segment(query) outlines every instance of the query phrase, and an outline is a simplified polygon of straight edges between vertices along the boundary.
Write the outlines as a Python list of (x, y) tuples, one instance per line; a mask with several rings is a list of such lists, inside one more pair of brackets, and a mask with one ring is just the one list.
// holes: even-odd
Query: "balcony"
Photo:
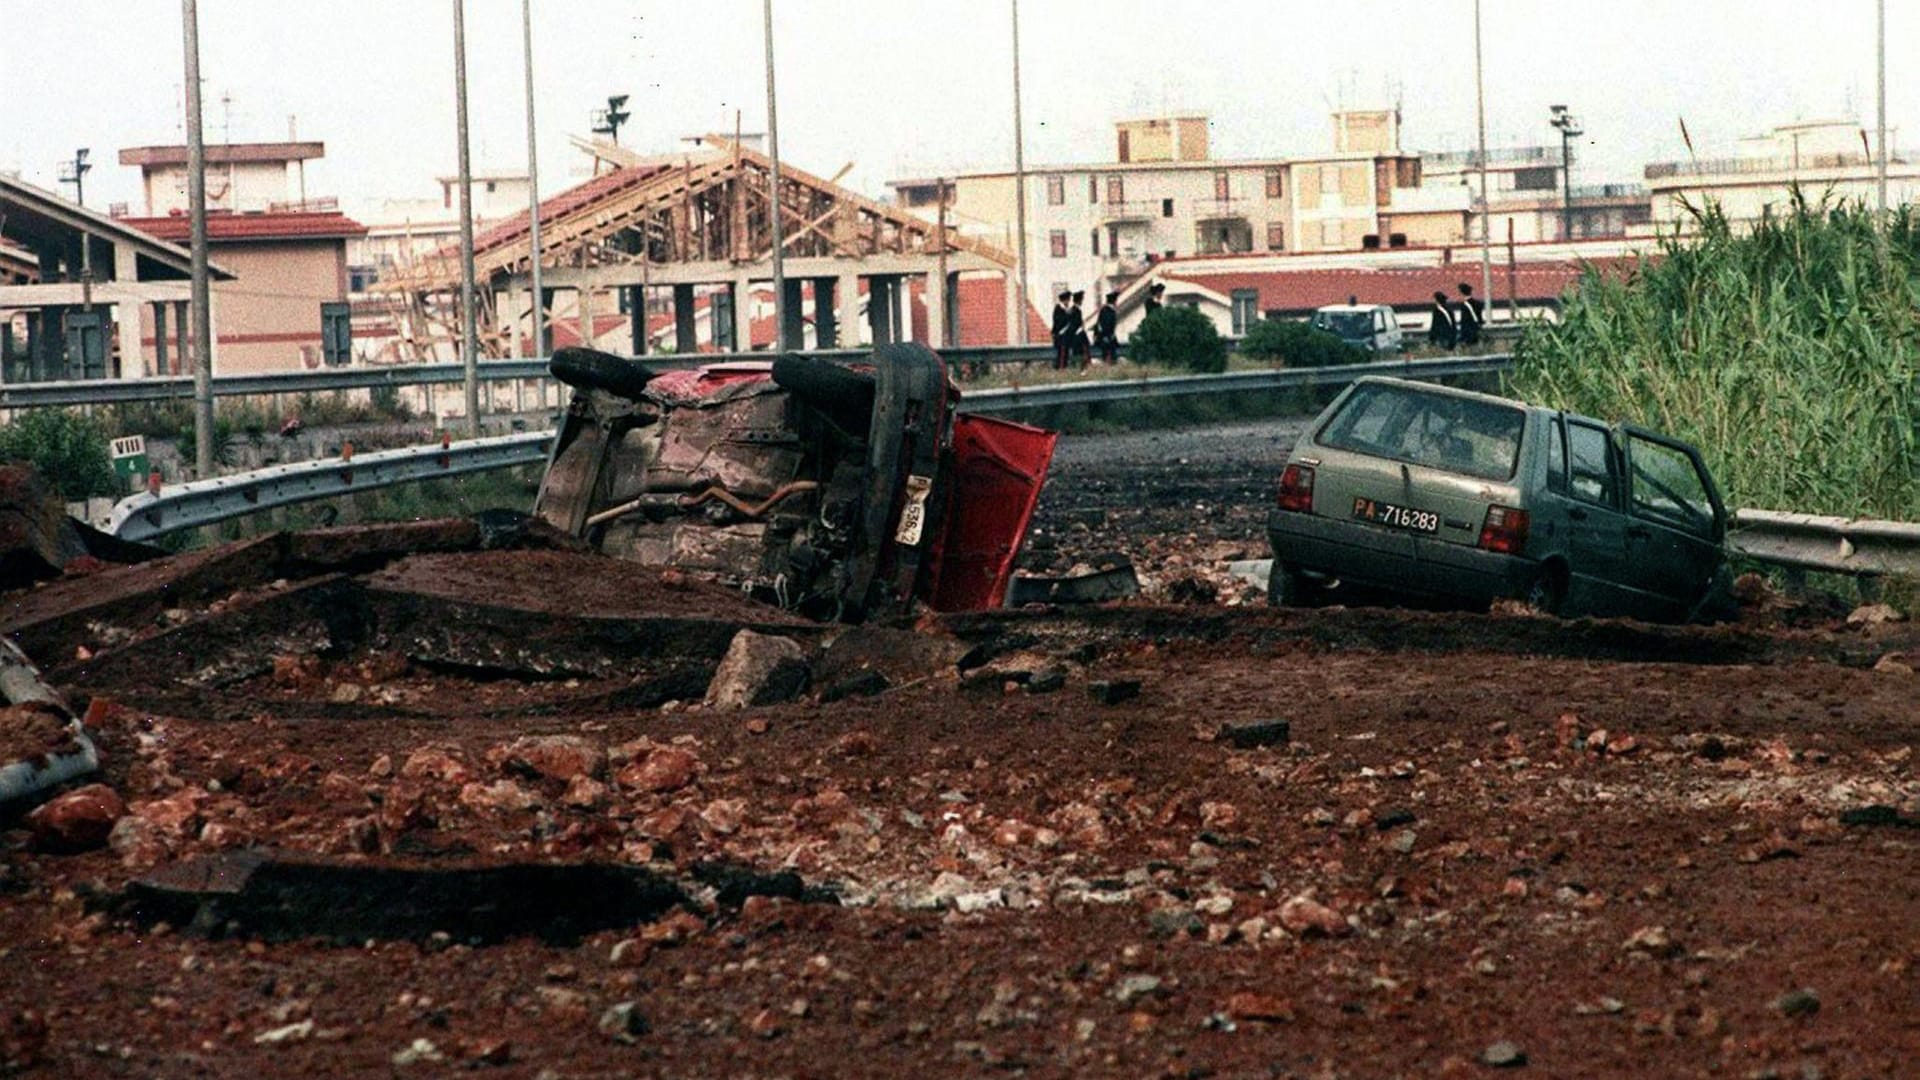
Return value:
[(1130, 222), (1145, 222), (1161, 215), (1161, 206), (1158, 200), (1131, 200), (1116, 202), (1104, 202), (1099, 204), (1098, 219), (1104, 224), (1116, 224)]
[[(1797, 160), (1791, 157), (1745, 157), (1652, 163), (1645, 166), (1644, 175), (1649, 180), (1689, 177), (1744, 175), (1842, 169), (1870, 169), (1876, 164), (1877, 158), (1863, 153), (1841, 153), (1837, 154), (1802, 154)], [(1890, 164), (1906, 164), (1906, 157), (1896, 153), (1890, 159)]]
[(1246, 220), (1248, 216), (1247, 204), (1249, 200), (1235, 198), (1202, 200), (1195, 203), (1195, 220), (1199, 222), (1235, 220)]

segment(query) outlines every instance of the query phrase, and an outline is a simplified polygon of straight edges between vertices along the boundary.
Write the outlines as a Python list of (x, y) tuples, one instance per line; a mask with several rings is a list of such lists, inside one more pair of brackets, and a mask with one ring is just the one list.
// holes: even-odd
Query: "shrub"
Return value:
[(1249, 328), (1239, 347), (1239, 352), (1252, 359), (1296, 368), (1358, 363), (1370, 359), (1363, 351), (1343, 341), (1337, 336), (1302, 321), (1266, 318), (1259, 321)]
[(1143, 321), (1128, 340), (1128, 356), (1134, 363), (1159, 364), (1201, 372), (1220, 372), (1226, 369), (1227, 345), (1210, 319), (1195, 308), (1171, 305), (1154, 312)]
[(1728, 495), (1729, 505), (1827, 514), (1911, 518), (1920, 500), (1920, 401), (1914, 391), (1920, 368), (1920, 220), (1909, 207), (1896, 212), (1883, 230), (1862, 205), (1809, 204), (1796, 189), (1790, 209), (1737, 232), (1713, 204), (1694, 212), (1696, 235), (1664, 240), (1661, 253), (1626, 276), (1585, 273), (1559, 324), (1532, 324), (1520, 343), (1510, 384), (1521, 397), (1602, 417), (1639, 422), (1697, 444)]
[(119, 493), (109, 454), (109, 436), (102, 427), (86, 415), (61, 409), (40, 409), (18, 414), (13, 422), (0, 428), (0, 460), (28, 462), (66, 500), (75, 501), (96, 496), (111, 496)]

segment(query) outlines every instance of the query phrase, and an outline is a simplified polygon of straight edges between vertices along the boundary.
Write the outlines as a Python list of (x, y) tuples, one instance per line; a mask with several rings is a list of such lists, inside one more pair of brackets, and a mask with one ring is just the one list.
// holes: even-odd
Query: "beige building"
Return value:
[[(1873, 134), (1854, 121), (1819, 121), (1780, 125), (1764, 134), (1740, 140), (1735, 156), (1649, 164), (1644, 171), (1651, 197), (1653, 222), (1659, 226), (1684, 225), (1692, 219), (1686, 204), (1717, 203), (1733, 222), (1749, 222), (1787, 209), (1795, 183), (1812, 199), (1827, 194), (1841, 200), (1858, 200), (1872, 206), (1877, 198), (1877, 148), (1872, 145)], [(1920, 200), (1920, 164), (1898, 151), (1895, 133), (1889, 130), (1888, 203), (1893, 207)]]
[[(317, 142), (213, 144), (205, 147), (207, 205), (210, 211), (254, 212), (276, 210), (276, 204), (306, 202), (306, 162), (324, 156), (324, 143)], [(119, 153), (120, 164), (141, 168), (145, 211), (152, 217), (188, 211), (187, 168), (187, 147), (181, 145), (126, 148)]]
[[(1651, 220), (1648, 190), (1636, 184), (1574, 185), (1568, 198), (1567, 175), (1559, 147), (1527, 146), (1489, 149), (1487, 159), (1488, 214), (1493, 242), (1539, 243), (1619, 237), (1643, 229)], [(1460, 187), (1471, 202), (1479, 188), (1479, 161), (1477, 151), (1451, 151), (1422, 154), (1423, 185), (1433, 188)], [(1477, 225), (1469, 239), (1478, 239)]]
[[(1466, 233), (1467, 198), (1463, 190), (1422, 191), (1420, 158), (1399, 150), (1398, 118), (1390, 110), (1335, 114), (1330, 154), (1221, 161), (1211, 157), (1206, 118), (1194, 115), (1117, 122), (1113, 162), (1037, 166), (1027, 170), (1027, 279), (1036, 304), (1067, 288), (1097, 294), (1134, 279), (1160, 259), (1189, 255), (1349, 251), (1458, 242)], [(891, 181), (898, 203), (930, 220), (938, 218), (944, 182), (949, 226), (1008, 247), (1015, 244), (1016, 190), (1012, 172), (995, 169), (940, 178)]]

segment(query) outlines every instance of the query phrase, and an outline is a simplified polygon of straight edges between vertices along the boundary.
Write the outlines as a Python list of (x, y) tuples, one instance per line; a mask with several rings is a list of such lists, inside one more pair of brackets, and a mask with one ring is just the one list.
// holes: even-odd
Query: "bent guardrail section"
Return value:
[(1810, 515), (1781, 511), (1744, 509), (1735, 511), (1727, 543), (1732, 554), (1796, 569), (1861, 576), (1899, 575), (1920, 578), (1920, 523)]

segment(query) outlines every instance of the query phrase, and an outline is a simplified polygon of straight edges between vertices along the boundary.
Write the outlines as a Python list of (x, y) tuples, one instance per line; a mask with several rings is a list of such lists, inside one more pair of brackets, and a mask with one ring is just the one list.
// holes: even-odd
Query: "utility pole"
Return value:
[(940, 326), (932, 328), (933, 339), (936, 347), (944, 349), (952, 343), (948, 339), (948, 329), (952, 322), (952, 314), (949, 309), (947, 288), (948, 278), (948, 196), (949, 182), (942, 176), (938, 179), (937, 254), (937, 286), (940, 299), (939, 310), (942, 315)]
[[(462, 350), (467, 434), (474, 439), (480, 436), (480, 428), (475, 297), (474, 233), (471, 202), (471, 179), (464, 38), (464, 0), (453, 0), (459, 200), (460, 222)], [(582, 338), (590, 341), (590, 329)]]
[(194, 342), (194, 378), (196, 453), (196, 471), (199, 478), (211, 478), (214, 472), (212, 371), (213, 338), (211, 325), (208, 259), (205, 156), (203, 133), (196, 0), (182, 0), (185, 71), (186, 130), (188, 146), (188, 177), (191, 226), (190, 253), (191, 304)]
[[(765, 71), (768, 116), (769, 196), (769, 215), (772, 233), (772, 267), (775, 317), (774, 351), (799, 347), (799, 343), (789, 343), (787, 339), (786, 305), (787, 299), (784, 286), (783, 255), (784, 240), (780, 191), (781, 183), (777, 128), (772, 10), (772, 0), (763, 0)], [(751, 341), (742, 344), (744, 349), (751, 349)]]
[(1570, 242), (1573, 238), (1571, 199), (1570, 168), (1571, 154), (1570, 147), (1572, 139), (1584, 133), (1578, 119), (1570, 113), (1566, 105), (1552, 105), (1550, 124), (1560, 131), (1563, 145), (1563, 227), (1562, 242)]
[(1016, 213), (1016, 269), (1017, 313), (1014, 319), (1014, 343), (1027, 345), (1029, 295), (1027, 253), (1026, 176), (1024, 165), (1024, 144), (1022, 115), (1018, 0), (1011, 0), (1015, 156)]
[(530, 0), (522, 0), (525, 91), (531, 258), (530, 265), (532, 300), (531, 322), (532, 350), (535, 356), (546, 355), (545, 318), (545, 297), (542, 282), (539, 192), (535, 130), (535, 115)]
[(1888, 203), (1888, 169), (1889, 149), (1887, 143), (1886, 108), (1886, 0), (1877, 0), (1877, 124), (1878, 132), (1877, 191), (1878, 214), (1883, 228), (1886, 222)]
[[(90, 152), (88, 148), (78, 148), (70, 162), (63, 163), (60, 179), (62, 183), (73, 183), (76, 193), (76, 204), (84, 207), (84, 176), (92, 167), (88, 161)], [(83, 232), (81, 248), (81, 280), (83, 287), (83, 309), (90, 311), (92, 303), (91, 296), (91, 285), (93, 278), (91, 266), (91, 237)]]
[(1480, 221), (1481, 227), (1482, 283), (1481, 310), (1491, 316), (1493, 300), (1491, 291), (1490, 236), (1491, 227), (1487, 172), (1487, 153), (1482, 46), (1481, 1), (1474, 0), (1474, 43), (1478, 137)]

